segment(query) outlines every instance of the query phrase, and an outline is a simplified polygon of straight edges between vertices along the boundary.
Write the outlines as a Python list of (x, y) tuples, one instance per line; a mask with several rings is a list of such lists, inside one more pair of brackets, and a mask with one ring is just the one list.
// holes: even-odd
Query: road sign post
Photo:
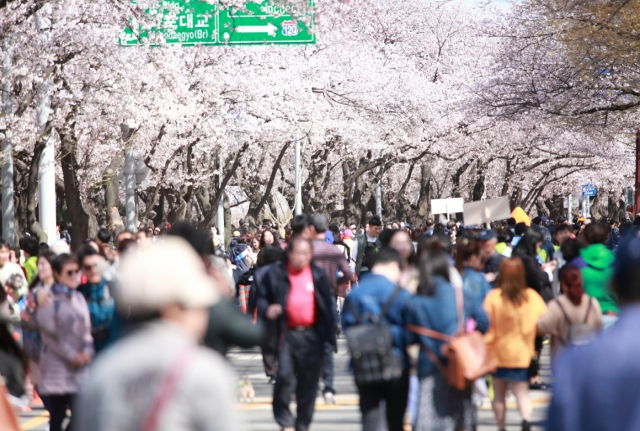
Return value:
[(156, 8), (150, 8), (145, 11), (147, 16), (153, 23), (147, 30), (132, 18), (130, 26), (122, 30), (117, 41), (123, 46), (136, 46), (148, 41), (151, 46), (159, 46), (163, 44), (181, 44), (186, 46), (201, 45), (252, 45), (275, 44), (314, 44), (316, 40), (313, 26), (314, 16), (313, 12), (314, 4), (310, 1), (306, 10), (298, 10), (289, 5), (273, 5), (267, 0), (257, 3), (249, 3), (245, 5), (246, 10), (220, 9), (217, 5), (197, 0), (160, 0)]

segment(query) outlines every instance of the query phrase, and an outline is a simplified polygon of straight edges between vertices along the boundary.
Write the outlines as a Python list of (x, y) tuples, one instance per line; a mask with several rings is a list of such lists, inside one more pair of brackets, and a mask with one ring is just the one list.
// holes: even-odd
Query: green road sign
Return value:
[[(291, 6), (273, 5), (266, 0), (261, 3), (248, 3), (245, 11), (226, 9), (219, 10), (216, 5), (196, 0), (160, 0), (156, 8), (145, 10), (153, 24), (147, 31), (132, 18), (130, 27), (125, 28), (119, 35), (119, 44), (123, 46), (137, 45), (149, 38), (151, 46), (158, 46), (163, 43), (189, 45), (201, 44), (208, 45), (244, 45), (267, 44), (314, 44), (316, 40), (313, 30), (313, 4), (310, 0), (308, 10), (302, 11), (294, 10)], [(306, 17), (305, 22), (295, 19), (294, 15), (298, 17)]]

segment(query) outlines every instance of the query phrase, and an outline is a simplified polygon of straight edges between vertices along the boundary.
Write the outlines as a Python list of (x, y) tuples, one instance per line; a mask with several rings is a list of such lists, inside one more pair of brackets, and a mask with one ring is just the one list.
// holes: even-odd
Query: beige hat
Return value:
[(176, 304), (189, 308), (206, 308), (216, 303), (219, 299), (219, 292), (214, 282), (205, 271), (204, 263), (191, 246), (183, 238), (168, 236), (147, 248), (132, 250), (123, 258), (119, 273), (119, 287), (116, 293), (117, 305), (122, 312), (135, 317), (155, 312), (167, 305)]

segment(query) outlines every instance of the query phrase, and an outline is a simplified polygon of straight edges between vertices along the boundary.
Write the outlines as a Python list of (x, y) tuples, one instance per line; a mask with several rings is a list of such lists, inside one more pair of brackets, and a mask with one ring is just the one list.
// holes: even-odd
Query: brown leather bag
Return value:
[(478, 378), (495, 371), (497, 367), (496, 361), (490, 354), (487, 348), (482, 335), (479, 331), (466, 332), (464, 326), (463, 297), (462, 288), (454, 288), (456, 293), (456, 301), (458, 320), (458, 331), (452, 335), (448, 335), (415, 325), (407, 325), (406, 329), (419, 335), (441, 340), (447, 343), (442, 348), (442, 352), (447, 361), (446, 369), (437, 356), (425, 343), (421, 343), (421, 347), (443, 375), (450, 386), (461, 391), (469, 386)]
[(16, 413), (14, 409), (9, 402), (7, 398), (8, 393), (5, 386), (3, 382), (0, 385), (0, 429), (3, 431), (19, 431), (20, 429)]

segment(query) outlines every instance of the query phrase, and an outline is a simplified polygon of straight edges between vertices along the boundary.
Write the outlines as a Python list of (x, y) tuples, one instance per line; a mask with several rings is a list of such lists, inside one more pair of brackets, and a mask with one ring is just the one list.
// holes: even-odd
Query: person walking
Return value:
[(638, 330), (640, 323), (640, 232), (636, 229), (618, 247), (613, 265), (612, 288), (617, 295), (621, 305), (619, 318), (616, 324), (589, 344), (575, 349), (568, 349), (557, 359), (554, 369), (554, 389), (546, 424), (546, 431), (599, 431), (603, 430), (636, 431), (640, 422), (640, 387), (637, 376), (640, 376), (640, 343), (638, 343)]
[[(338, 287), (337, 272), (342, 273), (342, 279), (346, 279), (355, 282), (355, 277), (350, 268), (347, 260), (344, 255), (337, 246), (330, 244), (326, 241), (326, 233), (328, 225), (328, 220), (323, 214), (317, 213), (310, 216), (310, 232), (312, 240), (312, 244), (313, 260), (314, 264), (325, 271), (329, 284), (333, 300), (332, 309), (335, 315), (336, 324), (338, 324), (337, 304), (338, 292)], [(336, 391), (334, 385), (334, 365), (333, 346), (328, 342), (325, 343), (324, 360), (322, 379), (324, 385), (323, 390), (323, 396), (327, 404), (335, 404), (334, 398)]]
[(398, 286), (404, 265), (403, 259), (399, 252), (391, 248), (383, 247), (372, 259), (371, 272), (363, 277), (358, 287), (347, 297), (342, 315), (342, 326), (344, 331), (353, 326), (363, 323), (364, 316), (377, 316), (378, 320), (387, 322), (392, 332), (394, 353), (398, 362), (403, 364), (403, 372), (400, 378), (379, 384), (358, 386), (363, 431), (373, 431), (377, 429), (380, 414), (379, 410), (380, 402), (384, 400), (386, 404), (386, 418), (389, 431), (402, 431), (409, 385), (409, 367), (403, 335), (404, 320), (403, 313), (405, 305), (410, 299), (410, 293)]
[(484, 262), (482, 269), (482, 273), (484, 273), (485, 278), (490, 284), (492, 288), (496, 286), (500, 265), (505, 256), (497, 252), (496, 247), (498, 243), (498, 235), (493, 229), (487, 229), (480, 232), (478, 237), (480, 244), (481, 255)]
[(108, 264), (101, 255), (100, 253), (90, 246), (84, 246), (77, 255), (83, 275), (86, 277), (87, 282), (79, 286), (78, 291), (84, 296), (88, 306), (91, 319), (91, 329), (95, 352), (98, 353), (117, 338), (118, 334), (118, 328), (114, 326), (115, 303), (107, 285), (107, 280), (102, 275)]
[(355, 273), (359, 276), (363, 271), (367, 271), (370, 264), (370, 260), (377, 250), (382, 246), (378, 236), (382, 230), (382, 222), (378, 216), (374, 216), (369, 219), (367, 224), (365, 233), (361, 235), (356, 236), (356, 239), (352, 256), (354, 256), (354, 263), (353, 268)]
[(456, 263), (455, 267), (462, 277), (464, 290), (474, 295), (481, 304), (487, 293), (491, 290), (491, 286), (481, 271), (483, 265), (482, 252), (480, 247), (480, 243), (469, 230), (461, 232), (457, 240)]
[(610, 283), (613, 273), (614, 254), (605, 246), (610, 227), (603, 223), (590, 223), (585, 228), (583, 234), (588, 246), (580, 250), (580, 256), (572, 261), (570, 265), (578, 267), (581, 271), (583, 280), (583, 287), (586, 294), (598, 300), (602, 310), (602, 319), (605, 330), (614, 325), (617, 320), (619, 312), (618, 298), (610, 288)]
[[(255, 271), (251, 285), (248, 304), (248, 314), (253, 316), (256, 309), (257, 298), (259, 287), (264, 277), (273, 265), (283, 259), (284, 251), (277, 245), (273, 244), (262, 249), (258, 255), (258, 267)], [(265, 336), (261, 348), (263, 359), (263, 365), (269, 384), (275, 384), (277, 371), (277, 360), (278, 328), (276, 320), (264, 319), (262, 323), (265, 329)]]
[(522, 431), (529, 431), (532, 409), (532, 405), (529, 396), (528, 368), (535, 353), (534, 344), (537, 320), (546, 312), (546, 306), (540, 295), (534, 290), (527, 287), (526, 282), (524, 265), (519, 257), (505, 258), (501, 264), (497, 288), (490, 291), (484, 301), (484, 307), (489, 317), (490, 327), (485, 337), (490, 354), (496, 359), (498, 368), (493, 375), (494, 397), (492, 404), (499, 430), (505, 430), (506, 403), (505, 399), (509, 384), (516, 398), (522, 419)]
[[(328, 279), (324, 271), (312, 263), (312, 245), (308, 240), (299, 236), (292, 236), (286, 251), (286, 261), (274, 264), (260, 284), (257, 299), (258, 314), (261, 319), (276, 320), (278, 327), (279, 352), (278, 359), (278, 368), (273, 397), (273, 411), (277, 423), (286, 431), (308, 431), (314, 412), (316, 392), (322, 371), (324, 347), (326, 342), (330, 343), (335, 352), (337, 348), (336, 340), (334, 303)], [(297, 408), (297, 418), (293, 417), (289, 406), (294, 390), (296, 394)]]
[(577, 268), (570, 266), (562, 270), (561, 281), (561, 288), (563, 293), (549, 302), (547, 310), (537, 323), (537, 331), (539, 335), (551, 335), (551, 354), (552, 362), (565, 347), (584, 345), (591, 341), (602, 328), (602, 320), (601, 309), (597, 299), (590, 297), (584, 292), (581, 271)]
[(75, 407), (74, 399), (86, 374), (86, 365), (90, 363), (94, 354), (93, 340), (91, 334), (91, 322), (88, 308), (84, 297), (76, 291), (79, 285), (79, 267), (76, 261), (71, 255), (63, 254), (56, 257), (52, 263), (53, 274), (56, 282), (50, 289), (47, 304), (39, 307), (36, 319), (39, 326), (43, 345), (40, 361), (40, 374), (39, 389), (48, 399), (50, 418), (50, 431), (61, 431), (67, 409), (72, 410), (71, 420), (66, 429), (74, 429), (72, 424)]
[(117, 342), (93, 363), (90, 377), (79, 395), (76, 430), (202, 431), (244, 430), (244, 426), (234, 408), (234, 380), (232, 371), (219, 354), (199, 344), (205, 333), (209, 314), (208, 309), (220, 299), (220, 294), (213, 280), (207, 275), (204, 262), (184, 239), (173, 236), (168, 236), (143, 250), (132, 250), (123, 256), (116, 299), (118, 310), (127, 314), (141, 324), (127, 336)]
[[(20, 315), (23, 334), (23, 345), (24, 351), (29, 361), (29, 378), (36, 391), (40, 393), (39, 383), (40, 377), (40, 360), (42, 348), (42, 339), (37, 322), (37, 317), (38, 308), (46, 306), (48, 302), (50, 288), (54, 285), (55, 281), (53, 273), (52, 263), (57, 256), (51, 252), (42, 252), (38, 258), (37, 263), (38, 274), (29, 287), (30, 291), (26, 298), (25, 306)], [(48, 400), (46, 396), (40, 394), (42, 400), (45, 408), (48, 408)]]
[[(427, 250), (422, 253), (419, 264), (420, 274), (420, 282), (417, 293), (408, 303), (405, 312), (405, 323), (438, 332), (445, 335), (452, 335), (459, 332), (461, 323), (471, 318), (476, 322), (476, 329), (483, 333), (487, 330), (489, 323), (485, 312), (476, 296), (462, 289), (462, 282), (458, 279), (455, 286), (451, 283), (449, 262), (444, 252)], [(442, 362), (447, 362), (441, 349), (444, 343), (442, 340), (418, 334), (408, 329), (404, 332), (406, 344), (419, 344), (423, 347), (420, 352), (418, 362), (418, 375), (420, 383), (417, 418), (414, 431), (459, 431), (472, 429), (473, 415), (471, 399), (471, 387), (461, 390), (450, 387), (436, 365), (430, 358), (424, 347), (434, 354)], [(459, 308), (463, 310), (462, 315), (458, 313)]]

